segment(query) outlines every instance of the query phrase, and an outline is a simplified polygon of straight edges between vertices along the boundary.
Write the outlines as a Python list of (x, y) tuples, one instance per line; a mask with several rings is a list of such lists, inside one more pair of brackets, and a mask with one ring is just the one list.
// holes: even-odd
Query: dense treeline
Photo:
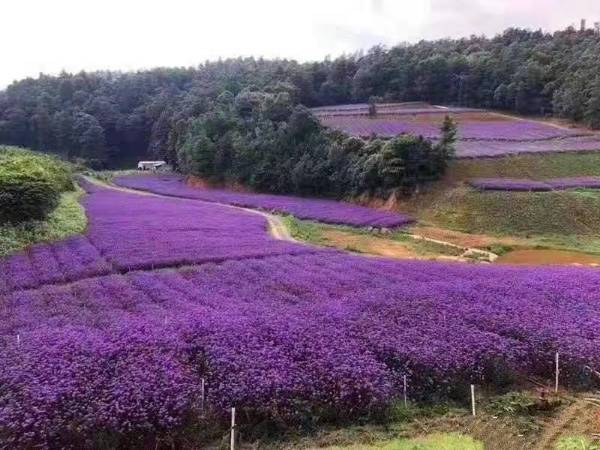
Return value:
[(262, 191), (334, 196), (338, 197), (353, 196), (363, 193), (386, 195), (395, 190), (410, 190), (422, 183), (439, 178), (453, 152), (456, 126), (448, 116), (442, 129), (442, 137), (436, 144), (422, 137), (403, 135), (388, 141), (377, 139), (366, 141), (337, 132), (326, 130), (306, 107), (294, 104), (289, 92), (268, 93), (246, 89), (236, 96), (226, 91), (207, 105), (207, 111), (191, 122), (186, 135), (176, 144), (178, 165), (183, 172), (197, 175), (219, 184), (240, 184)]
[(301, 64), (287, 60), (235, 59), (208, 63), (189, 69), (160, 69), (126, 74), (103, 72), (44, 76), (15, 83), (0, 94), (0, 142), (60, 153), (71, 158), (83, 158), (94, 165), (123, 166), (148, 153), (174, 161), (194, 121), (209, 111), (217, 97), (226, 91), (236, 96), (246, 89), (275, 93), (286, 92), (292, 103), (309, 106), (366, 101), (376, 96), (386, 100), (409, 101), (414, 100), (512, 110), (532, 114), (554, 114), (600, 127), (600, 38), (591, 31), (564, 30), (553, 34), (510, 29), (495, 38), (474, 37), (455, 40), (423, 41), (413, 45), (400, 45), (387, 49), (376, 47), (368, 52), (319, 62)]

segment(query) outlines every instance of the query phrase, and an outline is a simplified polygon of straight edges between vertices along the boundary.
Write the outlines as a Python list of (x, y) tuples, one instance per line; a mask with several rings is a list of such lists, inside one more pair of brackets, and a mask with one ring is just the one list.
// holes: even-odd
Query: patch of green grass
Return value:
[(340, 446), (324, 447), (328, 450), (429, 450), (484, 450), (483, 444), (468, 436), (456, 433), (440, 433), (412, 439), (400, 439), (368, 445), (360, 444), (348, 446)]
[(83, 192), (79, 189), (73, 192), (66, 192), (62, 194), (58, 205), (48, 216), (45, 221), (36, 221), (24, 223), (17, 225), (6, 224), (0, 227), (0, 256), (4, 256), (22, 249), (36, 242), (58, 240), (84, 231), (87, 224), (87, 218), (83, 207), (78, 201)]
[(84, 175), (98, 179), (106, 183), (111, 183), (115, 177), (132, 175), (149, 174), (155, 175), (155, 172), (141, 172), (137, 170), (108, 170), (100, 171), (88, 170), (83, 172)]
[(556, 178), (582, 176), (600, 176), (600, 152), (573, 152), (569, 153), (526, 154), (509, 156), (498, 158), (476, 159), (460, 159), (452, 162), (447, 172), (446, 181), (464, 181), (471, 178), (490, 177), (524, 178), (538, 180), (550, 178)]
[(514, 250), (514, 246), (507, 245), (503, 244), (493, 244), (485, 249), (499, 256), (501, 256), (506, 254), (513, 250)]
[(283, 216), (282, 221), (290, 233), (292, 237), (298, 240), (320, 245), (324, 245), (324, 239), (322, 233), (327, 225), (315, 222), (299, 220), (292, 216)]
[(550, 235), (559, 236), (600, 236), (600, 192), (578, 191), (543, 192), (482, 192), (472, 189), (461, 187), (449, 191), (421, 213), (423, 218), (439, 225), (464, 232), (527, 237)]
[(434, 255), (455, 256), (459, 256), (464, 253), (464, 249), (457, 247), (436, 242), (425, 240), (409, 238), (406, 242), (410, 248), (420, 255)]

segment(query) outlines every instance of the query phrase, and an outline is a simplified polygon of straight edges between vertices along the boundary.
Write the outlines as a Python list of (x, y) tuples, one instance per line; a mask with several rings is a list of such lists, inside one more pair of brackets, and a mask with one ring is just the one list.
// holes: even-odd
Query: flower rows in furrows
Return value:
[(116, 177), (114, 183), (120, 186), (137, 189), (170, 196), (208, 201), (293, 215), (300, 219), (316, 220), (320, 222), (365, 227), (390, 228), (402, 226), (411, 222), (410, 218), (402, 214), (365, 207), (348, 203), (322, 199), (314, 199), (280, 195), (237, 192), (223, 189), (199, 188), (187, 186), (183, 177), (176, 175), (165, 175), (157, 176), (145, 175), (137, 176)]
[(486, 190), (519, 191), (541, 191), (562, 190), (576, 188), (586, 188), (595, 189), (600, 188), (600, 177), (587, 176), (581, 177), (559, 178), (540, 181), (525, 179), (495, 178), (478, 178), (470, 180), (469, 184), (477, 189)]
[(470, 383), (498, 384), (513, 374), (552, 376), (554, 351), (561, 351), (561, 383), (577, 382), (586, 365), (600, 368), (600, 272), (590, 269), (562, 268), (524, 269), (461, 264), (373, 259), (326, 251), (319, 254), (287, 255), (184, 268), (110, 275), (63, 285), (16, 292), (0, 297), (0, 437), (9, 448), (43, 445), (58, 449), (75, 436), (91, 437), (97, 430), (131, 436), (172, 433), (198, 413), (201, 378), (207, 379), (209, 406), (223, 414), (233, 404), (245, 413), (244, 418), (265, 417), (293, 423), (303, 417), (353, 417), (385, 406), (401, 393), (401, 378), (407, 374), (410, 398), (460, 391)]
[[(458, 129), (458, 139), (463, 140), (521, 142), (547, 140), (565, 137), (571, 137), (588, 135), (591, 133), (575, 129), (564, 129), (551, 126), (536, 121), (510, 120), (472, 122), (459, 120)], [(436, 123), (426, 123), (415, 121), (409, 117), (401, 115), (393, 116), (384, 115), (373, 118), (361, 116), (328, 116), (320, 117), (321, 122), (326, 126), (344, 131), (351, 135), (366, 136), (376, 135), (386, 137), (390, 137), (404, 133), (420, 135), (430, 138), (438, 138), (440, 134), (440, 125)]]
[(169, 199), (125, 193), (85, 183), (88, 193), (84, 201), (89, 219), (89, 225), (85, 236), (76, 236), (57, 243), (35, 245), (24, 251), (0, 261), (0, 293), (21, 289), (33, 288), (50, 283), (63, 283), (94, 276), (139, 269), (149, 269), (224, 260), (314, 251), (311, 247), (276, 240), (268, 235), (266, 219), (260, 215), (210, 204), (176, 199)]

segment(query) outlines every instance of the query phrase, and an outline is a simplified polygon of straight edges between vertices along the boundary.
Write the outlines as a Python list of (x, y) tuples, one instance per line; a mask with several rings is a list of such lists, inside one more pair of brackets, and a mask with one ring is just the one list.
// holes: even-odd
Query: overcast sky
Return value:
[(209, 59), (246, 55), (295, 58), (302, 61), (319, 59), (367, 48), (379, 43), (388, 45), (403, 41), (484, 34), (492, 35), (510, 26), (549, 30), (561, 29), (586, 17), (589, 25), (600, 19), (600, 0), (202, 0), (0, 0), (0, 29), (1, 43), (0, 89), (14, 80), (43, 73), (100, 69), (131, 70), (161, 66), (192, 66)]

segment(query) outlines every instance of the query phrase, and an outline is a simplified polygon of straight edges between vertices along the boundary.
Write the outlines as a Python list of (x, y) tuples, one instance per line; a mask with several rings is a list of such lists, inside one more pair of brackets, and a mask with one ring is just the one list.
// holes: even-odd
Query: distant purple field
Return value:
[(314, 108), (313, 111), (325, 126), (341, 130), (352, 135), (367, 137), (374, 135), (388, 138), (404, 133), (420, 135), (434, 140), (440, 137), (440, 126), (438, 116), (453, 112), (458, 122), (458, 141), (456, 145), (456, 157), (463, 158), (491, 157), (525, 153), (533, 153), (579, 151), (600, 151), (600, 135), (581, 129), (560, 128), (539, 121), (510, 119), (503, 117), (494, 118), (492, 114), (485, 111), (466, 108), (453, 108), (443, 109), (432, 107), (396, 107), (392, 104), (380, 109), (376, 117), (368, 117), (368, 105), (341, 105), (329, 107)]
[[(515, 120), (500, 120), (496, 121), (468, 122), (459, 122), (458, 131), (459, 140), (497, 141), (506, 142), (522, 142), (544, 140), (572, 136), (578, 136), (582, 134), (590, 134), (580, 130), (562, 129), (547, 125), (540, 122)], [(401, 115), (383, 115), (372, 118), (361, 116), (351, 115), (340, 117), (320, 117), (321, 122), (326, 126), (344, 131), (352, 135), (367, 137), (373, 134), (384, 137), (391, 137), (404, 133), (420, 135), (430, 138), (438, 138), (440, 134), (440, 125), (435, 123), (427, 123), (415, 121), (412, 117), (404, 120)], [(425, 110), (420, 112), (429, 113)]]
[[(44, 246), (40, 257), (32, 250), (1, 260), (4, 289), (0, 294), (0, 448), (84, 448), (96, 438), (121, 438), (119, 448), (154, 448), (153, 437), (170, 443), (186, 425), (215, 427), (200, 417), (200, 380), (207, 380), (206, 407), (225, 424), (228, 407), (236, 406), (242, 427), (249, 420), (271, 419), (293, 425), (317, 418), (353, 418), (379, 410), (401, 397), (403, 376), (407, 376), (409, 399), (461, 393), (471, 382), (492, 387), (516, 376), (553, 378), (554, 352), (561, 352), (561, 384), (593, 383), (586, 375), (585, 365), (600, 369), (600, 270), (578, 268), (525, 268), (358, 257), (342, 252), (276, 241), (267, 235), (264, 218), (251, 213), (197, 201), (128, 194), (88, 185), (84, 201), (91, 224), (85, 236)], [(62, 279), (53, 273), (67, 273)]]
[(183, 177), (176, 175), (170, 175), (152, 176), (143, 175), (119, 177), (114, 180), (115, 184), (126, 187), (172, 196), (220, 203), (293, 215), (300, 219), (314, 220), (326, 223), (366, 227), (366, 226), (391, 228), (406, 225), (412, 220), (402, 214), (365, 207), (343, 202), (321, 199), (316, 199), (279, 195), (236, 192), (222, 189), (209, 189), (190, 187), (186, 185)]
[(575, 188), (600, 188), (600, 177), (593, 177), (580, 177), (551, 179), (540, 181), (524, 179), (494, 178), (479, 178), (468, 181), (470, 185), (476, 188), (484, 190), (521, 191), (542, 191), (561, 190)]
[[(477, 112), (482, 110), (478, 109), (459, 107), (442, 107), (430, 105), (422, 102), (410, 102), (408, 103), (399, 103), (377, 104), (377, 114), (384, 115), (388, 114), (401, 115), (410, 115), (423, 113), (432, 114), (442, 114), (466, 112)], [(354, 104), (327, 106), (311, 108), (312, 113), (320, 117), (331, 116), (347, 116), (351, 115), (358, 116), (367, 116), (369, 113), (369, 104), (361, 103), (363, 104)]]

